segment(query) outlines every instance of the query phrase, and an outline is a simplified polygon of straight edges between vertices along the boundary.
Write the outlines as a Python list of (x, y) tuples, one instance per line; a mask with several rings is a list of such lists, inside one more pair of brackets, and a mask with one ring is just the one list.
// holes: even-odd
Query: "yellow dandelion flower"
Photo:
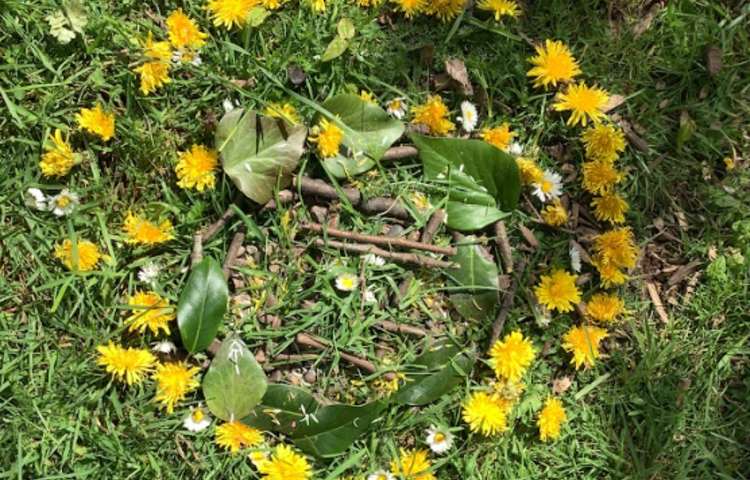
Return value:
[(496, 21), (500, 21), (502, 16), (508, 16), (516, 19), (521, 14), (521, 10), (516, 2), (511, 0), (481, 0), (477, 5), (477, 9), (493, 12)]
[(144, 333), (147, 328), (151, 330), (154, 335), (158, 335), (160, 330), (164, 331), (166, 335), (170, 335), (169, 322), (174, 319), (176, 315), (173, 308), (170, 307), (169, 299), (163, 298), (153, 292), (148, 292), (138, 291), (135, 295), (131, 296), (128, 303), (133, 309), (133, 314), (129, 316), (125, 323), (130, 323), (129, 332), (135, 332)]
[(536, 160), (532, 158), (520, 157), (516, 160), (519, 170), (522, 183), (527, 184), (541, 184), (544, 178), (544, 171), (536, 164)]
[(558, 111), (571, 111), (571, 115), (567, 122), (568, 125), (575, 126), (580, 123), (584, 128), (588, 123), (589, 118), (593, 123), (599, 123), (607, 115), (601, 110), (610, 98), (607, 92), (597, 87), (588, 87), (582, 82), (577, 85), (571, 85), (566, 93), (559, 93), (554, 108)]
[(491, 436), (508, 429), (507, 424), (507, 412), (506, 403), (498, 400), (495, 396), (483, 391), (477, 391), (472, 394), (467, 403), (463, 404), (463, 420), (468, 423), (471, 431), (476, 433), (480, 433), (485, 436)]
[(260, 444), (263, 440), (262, 433), (256, 429), (238, 421), (221, 424), (216, 428), (215, 437), (215, 443), (220, 446), (231, 451), (233, 455), (242, 449), (252, 447)]
[(185, 399), (187, 394), (196, 389), (200, 386), (200, 382), (194, 378), (200, 371), (200, 367), (191, 367), (179, 362), (168, 362), (157, 366), (156, 371), (151, 378), (157, 382), (157, 392), (154, 402), (163, 404), (159, 407), (165, 409), (170, 414), (174, 412), (174, 406)]
[(595, 254), (592, 258), (592, 265), (598, 270), (603, 286), (607, 288), (617, 285), (622, 285), (630, 278), (616, 266), (607, 262), (601, 254)]
[(734, 159), (730, 157), (727, 157), (723, 160), (727, 170), (732, 170), (736, 167)]
[(605, 191), (602, 196), (594, 199), (591, 204), (594, 209), (594, 216), (600, 221), (607, 221), (613, 223), (625, 223), (625, 213), (629, 211), (629, 206), (625, 200), (618, 194), (613, 192)]
[(235, 26), (243, 26), (247, 20), (247, 14), (251, 9), (260, 5), (260, 0), (209, 0), (207, 7), (209, 14), (212, 19), (214, 25), (218, 27), (224, 27), (228, 30)]
[(464, 0), (428, 0), (424, 9), (424, 12), (429, 15), (435, 16), (445, 22), (453, 19), (463, 10)]
[(584, 162), (582, 166), (583, 174), (582, 187), (587, 191), (594, 194), (600, 195), (609, 190), (627, 178), (627, 175), (623, 172), (618, 171), (612, 162), (599, 160), (589, 162)]
[(396, 5), (396, 10), (404, 13), (405, 16), (410, 19), (416, 15), (424, 11), (426, 4), (427, 0), (391, 0), (392, 3)]
[(542, 217), (547, 224), (554, 227), (560, 227), (566, 225), (568, 221), (568, 215), (566, 209), (564, 208), (559, 200), (555, 200), (553, 205), (548, 205), (542, 213)]
[(604, 263), (611, 265), (617, 268), (634, 268), (639, 252), (631, 227), (623, 227), (625, 228), (614, 229), (597, 236), (593, 245), (593, 250), (600, 255)]
[(572, 311), (573, 305), (581, 301), (580, 291), (575, 282), (578, 276), (559, 269), (554, 269), (551, 274), (542, 276), (539, 284), (534, 290), (540, 304), (544, 305), (549, 310), (556, 310), (562, 313)]
[(196, 23), (187, 14), (183, 13), (182, 8), (179, 8), (170, 14), (166, 21), (168, 32), (169, 40), (173, 47), (178, 49), (187, 48), (199, 48), (206, 44), (205, 38), (208, 38), (208, 34), (202, 32)]
[(376, 6), (380, 5), (385, 0), (356, 0), (357, 5), (361, 7), (365, 7)]
[(178, 161), (175, 168), (175, 171), (179, 181), (177, 185), (184, 189), (194, 189), (201, 193), (206, 189), (210, 190), (214, 188), (216, 179), (215, 172), (218, 168), (218, 151), (209, 149), (202, 145), (193, 145), (189, 151), (178, 153)]
[(545, 45), (536, 47), (537, 55), (531, 58), (530, 61), (534, 66), (526, 75), (530, 77), (536, 77), (534, 87), (542, 86), (548, 90), (549, 85), (556, 86), (560, 83), (570, 82), (575, 76), (582, 74), (577, 61), (576, 61), (569, 48), (560, 41), (546, 40)]
[(86, 129), (91, 133), (100, 136), (105, 142), (114, 136), (115, 119), (114, 115), (103, 112), (101, 105), (97, 104), (93, 109), (82, 108), (80, 112), (74, 116), (81, 129)]
[(261, 0), (261, 3), (263, 7), (269, 10), (275, 10), (281, 7), (281, 5), (287, 1), (289, 0)]
[(585, 146), (586, 156), (593, 160), (599, 160), (609, 162), (616, 161), (620, 154), (625, 151), (626, 146), (624, 133), (620, 130), (611, 125), (600, 123), (588, 129), (582, 134), (581, 139)]
[(306, 480), (312, 477), (313, 474), (312, 469), (305, 456), (299, 455), (290, 447), (283, 444), (278, 444), (269, 459), (262, 461), (258, 464), (258, 469), (259, 473), (263, 474), (262, 480)]
[(566, 421), (566, 413), (561, 401), (557, 398), (553, 398), (548, 396), (546, 400), (545, 405), (539, 415), (537, 422), (540, 432), (540, 437), (542, 441), (555, 440), (559, 438), (561, 424)]
[(526, 339), (520, 331), (514, 331), (504, 337), (502, 341), (498, 340), (493, 346), (489, 352), (490, 357), (489, 364), (494, 369), (496, 376), (500, 379), (506, 379), (517, 383), (525, 373), (527, 368), (535, 358), (535, 352), (530, 339)]
[(409, 193), (409, 197), (411, 201), (416, 208), (421, 211), (429, 208), (430, 206), (429, 198), (424, 194), (417, 191)]
[(480, 134), (480, 138), (489, 143), (504, 151), (507, 151), (511, 140), (518, 135), (514, 132), (510, 132), (510, 126), (507, 122), (501, 125), (491, 128), (484, 128)]
[(93, 270), (98, 264), (100, 260), (109, 261), (110, 257), (100, 251), (97, 245), (86, 240), (78, 239), (76, 246), (77, 262), (74, 255), (72, 243), (69, 239), (65, 239), (61, 244), (55, 245), (55, 256), (62, 262), (64, 266), (70, 270), (89, 271)]
[(594, 365), (596, 359), (600, 357), (599, 346), (600, 342), (608, 336), (606, 330), (602, 328), (593, 326), (582, 325), (571, 328), (563, 337), (564, 342), (562, 346), (567, 351), (574, 354), (571, 363), (575, 363), (577, 370), (581, 367), (588, 368)]
[(455, 124), (447, 119), (450, 115), (450, 111), (444, 103), (439, 95), (431, 95), (425, 104), (413, 107), (410, 109), (414, 117), (411, 124), (422, 124), (429, 128), (431, 134), (436, 135), (444, 135), (455, 129)]
[(374, 97), (373, 93), (363, 90), (360, 91), (359, 97), (364, 101), (371, 104), (376, 105), (378, 104), (377, 99)]
[(156, 357), (147, 350), (132, 348), (124, 348), (114, 344), (111, 340), (107, 346), (98, 346), (96, 349), (100, 356), (97, 361), (98, 364), (105, 367), (107, 372), (112, 374), (112, 378), (120, 381), (124, 380), (129, 386), (140, 383), (153, 368), (156, 362)]
[(170, 81), (169, 74), (171, 67), (170, 61), (172, 56), (172, 50), (169, 42), (154, 42), (153, 37), (150, 31), (144, 46), (144, 56), (153, 60), (145, 63), (134, 69), (134, 72), (140, 76), (141, 82), (140, 90), (144, 95), (148, 95)]
[(158, 226), (146, 220), (132, 214), (132, 212), (128, 212), (123, 225), (123, 230), (126, 235), (125, 243), (149, 245), (159, 244), (174, 239), (174, 234), (172, 236), (173, 226), (169, 220), (164, 220)]
[(268, 102), (268, 106), (264, 109), (263, 113), (269, 117), (280, 118), (290, 121), (294, 124), (300, 123), (295, 107), (288, 103), (286, 103), (282, 106), (281, 104), (274, 102)]
[(620, 320), (620, 316), (629, 313), (626, 309), (624, 300), (615, 294), (601, 293), (597, 293), (587, 302), (586, 307), (588, 316), (597, 321), (608, 323), (615, 323)]
[(326, 0), (307, 0), (307, 4), (308, 2), (312, 7), (314, 11), (319, 12), (325, 12), (326, 8)]
[(436, 478), (430, 470), (431, 462), (427, 459), (428, 451), (420, 449), (407, 451), (401, 448), (400, 453), (400, 459), (391, 461), (391, 471), (394, 476), (398, 478), (407, 478), (411, 480), (435, 480)]
[(69, 174), (73, 166), (81, 162), (81, 158), (79, 154), (75, 154), (68, 143), (68, 139), (63, 139), (60, 129), (56, 129), (54, 135), (50, 135), (51, 144), (45, 145), (45, 152), (42, 156), (40, 163), (40, 167), (42, 174), (48, 177), (55, 176), (64, 176)]
[(308, 138), (310, 142), (317, 144), (315, 150), (317, 155), (322, 158), (330, 158), (339, 155), (339, 150), (341, 142), (344, 136), (344, 131), (334, 123), (322, 118), (317, 126), (313, 127), (311, 133), (313, 134)]

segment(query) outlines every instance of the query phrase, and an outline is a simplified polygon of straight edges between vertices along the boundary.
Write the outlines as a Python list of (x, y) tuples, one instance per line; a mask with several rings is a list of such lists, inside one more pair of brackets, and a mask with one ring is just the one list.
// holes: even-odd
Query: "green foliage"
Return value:
[(451, 293), (451, 301), (458, 312), (465, 318), (485, 322), (493, 318), (494, 312), (499, 302), (498, 267), (493, 259), (487, 257), (488, 253), (478, 242), (474, 236), (468, 236), (457, 248), (457, 253), (452, 259), (460, 265), (449, 273), (454, 282), (461, 290)]
[(177, 319), (183, 344), (190, 353), (197, 353), (208, 347), (217, 335), (223, 316), (226, 311), (228, 299), (228, 287), (221, 267), (215, 259), (209, 257), (203, 259), (195, 265), (184, 287), (179, 299), (177, 310)]

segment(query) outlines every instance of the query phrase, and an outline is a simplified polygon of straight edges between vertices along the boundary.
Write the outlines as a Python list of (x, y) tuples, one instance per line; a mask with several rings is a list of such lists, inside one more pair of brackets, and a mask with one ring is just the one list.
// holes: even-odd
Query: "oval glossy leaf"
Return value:
[[(342, 141), (342, 147), (338, 156), (323, 161), (331, 173), (338, 178), (345, 178), (360, 174), (372, 168), (388, 149), (395, 142), (402, 136), (405, 127), (402, 122), (390, 117), (383, 109), (378, 106), (362, 100), (359, 96), (351, 94), (343, 94), (332, 97), (322, 104), (322, 108), (329, 112), (334, 118), (328, 117), (329, 121), (335, 121), (344, 131), (344, 137)], [(315, 115), (314, 124), (319, 121), (322, 115)]]
[(331, 457), (343, 454), (379, 417), (387, 405), (381, 401), (375, 401), (361, 406), (341, 405), (334, 405), (323, 407), (313, 415), (309, 415), (305, 421), (301, 422), (296, 431), (291, 434), (292, 441), (304, 452), (318, 457)]
[(448, 201), (446, 205), (446, 225), (451, 229), (467, 232), (476, 231), (496, 222), (510, 215), (510, 213), (501, 211), (493, 206), (478, 205)]
[(315, 414), (321, 406), (309, 392), (297, 387), (278, 384), (270, 384), (260, 402), (249, 415), (242, 419), (243, 423), (264, 431), (275, 431), (290, 435), (305, 417), (305, 415)]
[(430, 347), (415, 360), (412, 373), (407, 373), (407, 383), (396, 392), (392, 398), (396, 403), (411, 405), (423, 405), (433, 402), (448, 393), (461, 383), (464, 377), (468, 375), (476, 359), (476, 354), (473, 348), (462, 349), (449, 340), (445, 340)]
[(353, 23), (349, 18), (343, 18), (338, 21), (337, 28), (338, 36), (342, 38), (347, 40), (352, 38), (355, 34), (355, 27)]
[(456, 189), (487, 193), (495, 199), (503, 210), (510, 211), (515, 208), (520, 197), (521, 187), (520, 174), (515, 160), (511, 155), (484, 141), (468, 139), (436, 138), (418, 135), (411, 135), (412, 140), (419, 151), (424, 167), (425, 176), (432, 181), (449, 178), (452, 183), (451, 187)]
[(260, 365), (241, 339), (234, 336), (224, 340), (203, 379), (202, 388), (206, 403), (212, 414), (225, 421), (233, 421), (242, 419), (248, 416), (262, 399), (266, 391), (267, 383), (266, 377)]
[(327, 62), (339, 57), (347, 50), (349, 44), (348, 40), (343, 38), (337, 35), (329, 44), (321, 58), (321, 62)]
[(186, 349), (193, 354), (197, 353), (208, 347), (217, 335), (223, 316), (226, 311), (228, 299), (228, 286), (220, 264), (214, 258), (206, 257), (194, 267), (178, 300), (177, 313), (177, 321), (183, 343)]
[(468, 235), (462, 243), (457, 246), (457, 254), (451, 259), (459, 264), (458, 268), (450, 270), (448, 274), (457, 286), (462, 287), (462, 291), (451, 294), (451, 300), (459, 313), (465, 318), (484, 321), (492, 317), (499, 302), (499, 284), (498, 280), (499, 270), (493, 259), (489, 258), (476, 238)]
[(224, 171), (244, 194), (257, 203), (263, 204), (270, 200), (276, 187), (285, 188), (291, 184), (292, 173), (297, 166), (302, 153), (307, 133), (306, 127), (301, 124), (294, 126), (281, 119), (262, 117), (251, 111), (246, 114), (244, 109), (236, 109), (224, 115), (220, 122), (216, 134), (216, 147), (219, 151)]

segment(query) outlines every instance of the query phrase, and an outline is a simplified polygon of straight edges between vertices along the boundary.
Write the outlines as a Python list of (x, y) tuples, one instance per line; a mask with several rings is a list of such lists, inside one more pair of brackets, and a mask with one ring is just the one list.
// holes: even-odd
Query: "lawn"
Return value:
[[(217, 339), (241, 338), (259, 361), (270, 385), (298, 387), (315, 402), (373, 406), (378, 412), (351, 427), (363, 434), (330, 458), (308, 457), (316, 479), (360, 478), (389, 467), (401, 449), (428, 449), (425, 438), (431, 424), (450, 429), (456, 440), (445, 454), (428, 453), (437, 479), (750, 479), (750, 250), (750, 37), (750, 3), (731, 1), (524, 1), (520, 18), (499, 21), (475, 7), (446, 22), (422, 14), (411, 20), (385, 6), (364, 7), (347, 0), (326, 0), (326, 12), (315, 13), (306, 1), (289, 0), (256, 27), (226, 29), (213, 25), (201, 0), (82, 2), (89, 23), (66, 44), (52, 36), (47, 18), (62, 7), (58, 1), (4, 0), (0, 14), (0, 478), (263, 478), (245, 453), (233, 454), (214, 443), (219, 420), (202, 432), (187, 431), (182, 424), (191, 407), (207, 404), (199, 388), (169, 414), (154, 401), (156, 387), (150, 379), (129, 387), (98, 366), (97, 347), (113, 342), (149, 350), (157, 335), (129, 331), (130, 297), (151, 288), (175, 306), (197, 270), (195, 238), (229, 210), (233, 216), (202, 244), (202, 257), (223, 263), (229, 250), (238, 257), (229, 266), (229, 307), (222, 317)], [(376, 163), (367, 173), (337, 175), (317, 158), (320, 145), (308, 141), (293, 174), (321, 179), (332, 187), (333, 200), (306, 194), (301, 182), (275, 189), (276, 173), (271, 178), (273, 205), (246, 199), (220, 167), (213, 187), (202, 191), (179, 187), (175, 168), (180, 154), (199, 144), (213, 148), (228, 105), (263, 112), (272, 102), (293, 104), (302, 123), (312, 128), (332, 97), (370, 91), (382, 108), (397, 96), (413, 107), (438, 92), (457, 119), (464, 99), (477, 105), (481, 126), (509, 124), (526, 153), (566, 178), (563, 189), (571, 217), (578, 206), (588, 228), (553, 228), (539, 221), (542, 207), (529, 186), (523, 187), (519, 204), (504, 219), (514, 263), (528, 266), (515, 274), (505, 271), (498, 235), (491, 225), (460, 234), (441, 224), (428, 244), (452, 249), (494, 275), (495, 287), (459, 281), (454, 270), (424, 263), (451, 258), (427, 252), (417, 264), (387, 258), (383, 265), (366, 263), (361, 254), (335, 247), (333, 235), (310, 232), (310, 221), (368, 235), (419, 241), (435, 211), (448, 207), (447, 186), (428, 174), (424, 154)], [(627, 283), (614, 288), (630, 311), (621, 322), (608, 325), (600, 356), (590, 368), (575, 369), (562, 338), (582, 317), (578, 310), (547, 315), (534, 298), (535, 287), (552, 268), (570, 269), (569, 242), (577, 239), (591, 254), (591, 236), (607, 229), (588, 212), (592, 196), (581, 188), (582, 128), (565, 125), (569, 114), (554, 111), (554, 94), (533, 86), (527, 75), (536, 40), (563, 40), (579, 61), (583, 79), (623, 98), (608, 120), (633, 131), (619, 165), (629, 174), (617, 189), (631, 206), (626, 216), (640, 251)], [(495, 316), (511, 296), (500, 339), (517, 330), (533, 341), (536, 357), (523, 378), (527, 388), (507, 418), (508, 431), (485, 436), (464, 422), (462, 404), (493, 379), (487, 352)], [(166, 18), (180, 7), (209, 35), (197, 61), (172, 66), (169, 83), (145, 96), (133, 69), (144, 63), (142, 43), (151, 31), (155, 41), (167, 40)], [(396, 372), (400, 391), (407, 391), (420, 356), (439, 337), (467, 352), (476, 349), (479, 359), (462, 372), (459, 356), (442, 365), (456, 382), (425, 403), (402, 401), (382, 373)], [(38, 163), (57, 128), (68, 134), (82, 161), (66, 177), (43, 176)], [(89, 239), (111, 258), (89, 272), (67, 269), (54, 254), (64, 239)], [(173, 223), (173, 239), (158, 245), (130, 244), (122, 226), (128, 212)], [(553, 386), (568, 415), (558, 440), (542, 442), (536, 421)], [(116, 116), (115, 136), (107, 141), (79, 130), (75, 115), (97, 103)], [(81, 199), (73, 214), (61, 216), (34, 208), (25, 197), (31, 187), (51, 196), (69, 188)], [(175, 321), (169, 337), (181, 349), (171, 356), (207, 370), (217, 350), (189, 353)], [(393, 221), (393, 208), (380, 208), (371, 216), (345, 189), (357, 189), (364, 199), (396, 198), (403, 216)], [(473, 95), (467, 96), (443, 75), (451, 58), (465, 65)], [(456, 305), (468, 295), (477, 303), (490, 294), (492, 315), (458, 313)], [(596, 269), (585, 261), (580, 289), (585, 301), (601, 289)], [(289, 430), (267, 432), (267, 445), (288, 444), (309, 454)], [(144, 265), (161, 266), (153, 289), (138, 277)], [(336, 286), (346, 273), (356, 279), (353, 292)], [(346, 50), (330, 61), (326, 55), (346, 38)], [(413, 145), (417, 140), (397, 134), (396, 144)], [(353, 32), (342, 32), (342, 19), (349, 19)], [(349, 355), (374, 367), (352, 365)], [(513, 159), (493, 147), (487, 154)], [(398, 332), (398, 325), (411, 327), (417, 334)]]

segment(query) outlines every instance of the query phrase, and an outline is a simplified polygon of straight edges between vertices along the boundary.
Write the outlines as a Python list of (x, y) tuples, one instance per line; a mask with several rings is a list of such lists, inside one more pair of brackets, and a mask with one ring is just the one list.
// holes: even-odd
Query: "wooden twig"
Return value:
[[(227, 209), (216, 222), (212, 224), (203, 232), (201, 240), (205, 243), (209, 241), (225, 224), (229, 220), (235, 215), (235, 211), (231, 207)], [(241, 206), (245, 198), (244, 194), (240, 192), (235, 197), (232, 202), (233, 205)]]
[(492, 331), (489, 344), (489, 348), (491, 348), (499, 338), (508, 314), (513, 306), (515, 295), (519, 287), (521, 277), (526, 267), (527, 262), (526, 258), (521, 258), (515, 267), (513, 278), (509, 287), (504, 295), (500, 310), (492, 326)]
[(536, 251), (540, 248), (539, 242), (536, 238), (532, 231), (523, 225), (519, 223), (518, 227), (524, 239), (531, 248)]
[[(339, 351), (340, 357), (350, 363), (362, 369), (373, 373), (377, 373), (379, 372), (376, 366), (370, 361), (360, 357)], [(316, 339), (305, 333), (299, 333), (296, 337), (296, 342), (303, 345), (319, 350), (326, 350), (329, 346), (326, 342)], [(395, 374), (392, 372), (383, 373), (383, 377), (387, 380), (391, 380), (395, 379)]]
[(389, 161), (415, 157), (419, 155), (419, 152), (416, 147), (409, 145), (398, 146), (389, 148), (385, 153), (381, 159), (381, 161)]
[[(314, 196), (329, 200), (338, 200), (340, 197), (339, 191), (333, 186), (322, 180), (301, 176), (295, 176), (293, 180), (294, 186), (298, 188), (305, 195)], [(360, 204), (361, 200), (361, 193), (359, 189), (353, 188), (341, 188), (340, 190), (352, 205), (356, 206)]]
[(315, 239), (314, 245), (322, 247), (336, 248), (357, 253), (364, 254), (371, 253), (385, 258), (389, 258), (399, 262), (413, 264), (424, 267), (444, 269), (458, 267), (455, 263), (436, 259), (422, 255), (410, 253), (391, 252), (370, 244), (355, 244), (347, 243), (331, 240)]
[(508, 273), (512, 272), (514, 264), (513, 259), (512, 252), (508, 237), (505, 222), (500, 220), (494, 224), (494, 228), (496, 236), (496, 242), (498, 246), (503, 263), (505, 267), (505, 272)]
[(245, 237), (246, 227), (243, 225), (235, 235), (230, 245), (222, 268), (225, 278), (229, 279), (230, 275), (230, 270), (235, 263), (238, 255), (238, 252), (244, 241)]
[(439, 209), (433, 213), (428, 222), (424, 230), (421, 235), (420, 242), (424, 244), (431, 244), (435, 234), (442, 224), (444, 220), (445, 216), (444, 212)]
[(397, 199), (386, 197), (377, 197), (367, 201), (360, 206), (359, 210), (368, 215), (384, 215), (407, 221), (412, 221), (412, 218), (410, 214), (401, 204)]
[(202, 260), (202, 252), (203, 248), (202, 243), (202, 236), (199, 234), (195, 234), (194, 237), (193, 247), (191, 255), (191, 269), (195, 267), (196, 264)]
[(648, 293), (650, 297), (658, 315), (664, 324), (670, 323), (669, 315), (667, 313), (659, 294), (655, 284), (651, 282), (647, 282), (646, 285)]
[(401, 237), (392, 237), (368, 235), (355, 232), (341, 230), (330, 228), (326, 228), (322, 225), (310, 222), (305, 222), (300, 225), (301, 229), (307, 230), (318, 233), (323, 233), (329, 236), (353, 241), (359, 243), (363, 243), (397, 248), (421, 250), (452, 256), (456, 254), (456, 249), (452, 247), (446, 247), (426, 244), (414, 241)]
[(385, 330), (397, 333), (403, 333), (416, 336), (422, 337), (426, 337), (430, 334), (423, 329), (417, 327), (399, 324), (395, 322), (384, 320), (375, 325)]
[(391, 305), (395, 306), (403, 299), (404, 299), (413, 280), (414, 276), (412, 272), (408, 272), (405, 278), (399, 283), (396, 291), (392, 295), (390, 301)]

